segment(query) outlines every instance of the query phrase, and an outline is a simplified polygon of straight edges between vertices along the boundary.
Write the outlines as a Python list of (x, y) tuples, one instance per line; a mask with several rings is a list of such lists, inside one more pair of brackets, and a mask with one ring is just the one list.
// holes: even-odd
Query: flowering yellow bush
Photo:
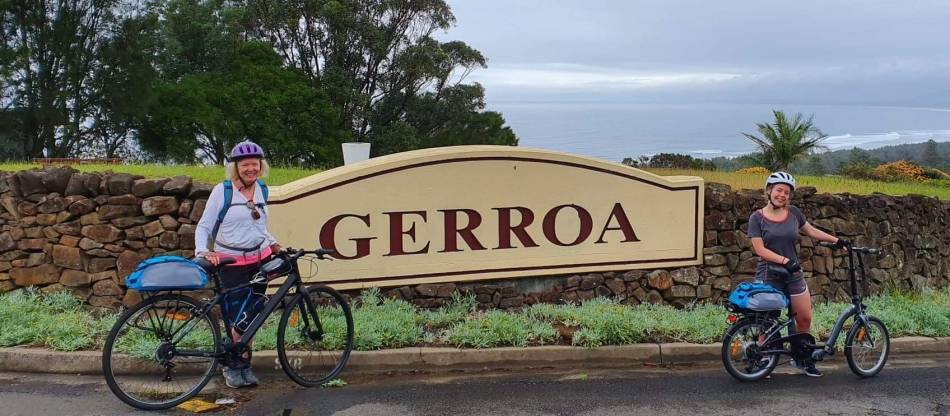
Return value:
[(771, 173), (769, 170), (763, 167), (755, 166), (757, 167), (752, 167), (744, 168), (737, 170), (736, 173), (743, 174), (752, 174), (767, 175)]
[(877, 179), (887, 181), (911, 181), (918, 182), (927, 179), (924, 169), (919, 165), (903, 160), (887, 163), (880, 165), (874, 169), (873, 174)]

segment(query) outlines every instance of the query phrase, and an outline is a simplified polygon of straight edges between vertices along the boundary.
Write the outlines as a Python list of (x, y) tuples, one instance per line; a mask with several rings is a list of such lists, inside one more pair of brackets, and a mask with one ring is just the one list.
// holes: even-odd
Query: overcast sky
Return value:
[(485, 85), (489, 101), (550, 100), (614, 100), (655, 102), (698, 101), (890, 105), (932, 107), (950, 106), (950, 0), (900, 1), (715, 1), (638, 0), (634, 1), (516, 0), (448, 0), (457, 19), (457, 26), (439, 38), (461, 40), (481, 51), (489, 60), (488, 68), (476, 72), (468, 79)]

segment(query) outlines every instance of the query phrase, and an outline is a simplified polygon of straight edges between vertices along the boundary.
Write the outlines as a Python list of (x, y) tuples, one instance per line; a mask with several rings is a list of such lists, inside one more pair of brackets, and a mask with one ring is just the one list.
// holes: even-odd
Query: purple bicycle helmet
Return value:
[(242, 159), (254, 157), (259, 158), (264, 158), (264, 152), (262, 148), (255, 143), (248, 140), (245, 140), (234, 146), (230, 154), (230, 160), (234, 162), (238, 161)]

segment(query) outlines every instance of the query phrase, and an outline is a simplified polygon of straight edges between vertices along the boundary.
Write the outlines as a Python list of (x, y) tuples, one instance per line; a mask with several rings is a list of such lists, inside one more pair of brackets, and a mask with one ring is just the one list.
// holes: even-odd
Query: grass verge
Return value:
[[(819, 193), (849, 193), (863, 195), (868, 195), (876, 192), (896, 196), (911, 194), (916, 194), (934, 197), (944, 200), (950, 199), (950, 180), (930, 180), (923, 182), (887, 182), (855, 179), (837, 176), (818, 176), (796, 175), (796, 180), (800, 186), (814, 186)], [(732, 172), (674, 169), (646, 169), (652, 173), (663, 176), (670, 176), (681, 175), (702, 177), (708, 182), (714, 182), (726, 184), (735, 189), (762, 189), (764, 185), (764, 176), (757, 174), (747, 174)]]
[[(224, 179), (224, 168), (218, 165), (206, 166), (178, 165), (160, 165), (154, 164), (136, 165), (132, 164), (128, 165), (84, 164), (71, 166), (81, 172), (103, 172), (110, 171), (118, 173), (127, 173), (135, 175), (141, 175), (147, 178), (159, 178), (183, 175), (192, 177), (194, 181), (209, 183), (217, 183)], [(311, 175), (320, 172), (320, 170), (289, 167), (272, 167), (266, 182), (271, 185), (282, 185)], [(41, 166), (37, 164), (21, 163), (0, 163), (0, 171), (13, 171), (26, 170)]]
[[(923, 182), (887, 182), (864, 180), (835, 176), (813, 176), (801, 175), (796, 177), (802, 186), (814, 186), (821, 193), (848, 193), (866, 195), (876, 192), (891, 195), (920, 194), (946, 200), (950, 198), (950, 180), (930, 180)], [(135, 165), (111, 165), (90, 164), (72, 166), (82, 172), (102, 172), (109, 171), (141, 175), (147, 178), (186, 175), (199, 182), (216, 183), (224, 178), (223, 168), (218, 166), (160, 165), (155, 164)], [(651, 169), (646, 170), (661, 176), (673, 176), (682, 175), (703, 177), (706, 181), (728, 184), (735, 189), (760, 189), (763, 185), (763, 175), (731, 172), (675, 169)], [(319, 170), (290, 167), (272, 167), (267, 183), (273, 185), (281, 185), (321, 172)], [(40, 167), (36, 164), (7, 162), (0, 164), (0, 171), (17, 171)]]
[[(371, 350), (421, 345), (478, 348), (564, 344), (593, 348), (606, 345), (661, 342), (718, 343), (726, 326), (727, 311), (719, 305), (700, 304), (680, 311), (667, 306), (651, 305), (628, 306), (611, 299), (599, 298), (576, 305), (537, 304), (518, 311), (476, 311), (474, 298), (457, 294), (447, 306), (436, 310), (420, 310), (406, 301), (380, 298), (378, 291), (366, 291), (355, 303), (353, 310), (355, 325), (354, 349)], [(62, 351), (101, 349), (105, 337), (115, 320), (115, 315), (96, 317), (67, 292), (48, 294), (26, 289), (0, 294), (0, 346), (40, 346)], [(893, 292), (866, 299), (870, 312), (884, 321), (893, 337), (907, 336), (950, 337), (950, 287), (942, 289), (919, 292)], [(817, 336), (824, 337), (829, 333), (837, 316), (847, 305), (843, 303), (816, 304), (813, 326)], [(256, 350), (273, 350), (276, 346), (276, 329), (278, 316), (272, 316), (256, 338), (254, 346)], [(338, 328), (329, 332), (342, 332), (342, 316)]]

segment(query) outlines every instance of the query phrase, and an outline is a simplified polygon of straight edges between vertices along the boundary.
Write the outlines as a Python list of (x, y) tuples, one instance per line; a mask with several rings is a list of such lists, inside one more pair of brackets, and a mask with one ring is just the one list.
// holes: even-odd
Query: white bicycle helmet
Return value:
[(766, 183), (766, 187), (776, 184), (785, 184), (791, 187), (793, 191), (796, 187), (796, 181), (793, 176), (786, 172), (780, 171), (772, 173), (768, 176)]

